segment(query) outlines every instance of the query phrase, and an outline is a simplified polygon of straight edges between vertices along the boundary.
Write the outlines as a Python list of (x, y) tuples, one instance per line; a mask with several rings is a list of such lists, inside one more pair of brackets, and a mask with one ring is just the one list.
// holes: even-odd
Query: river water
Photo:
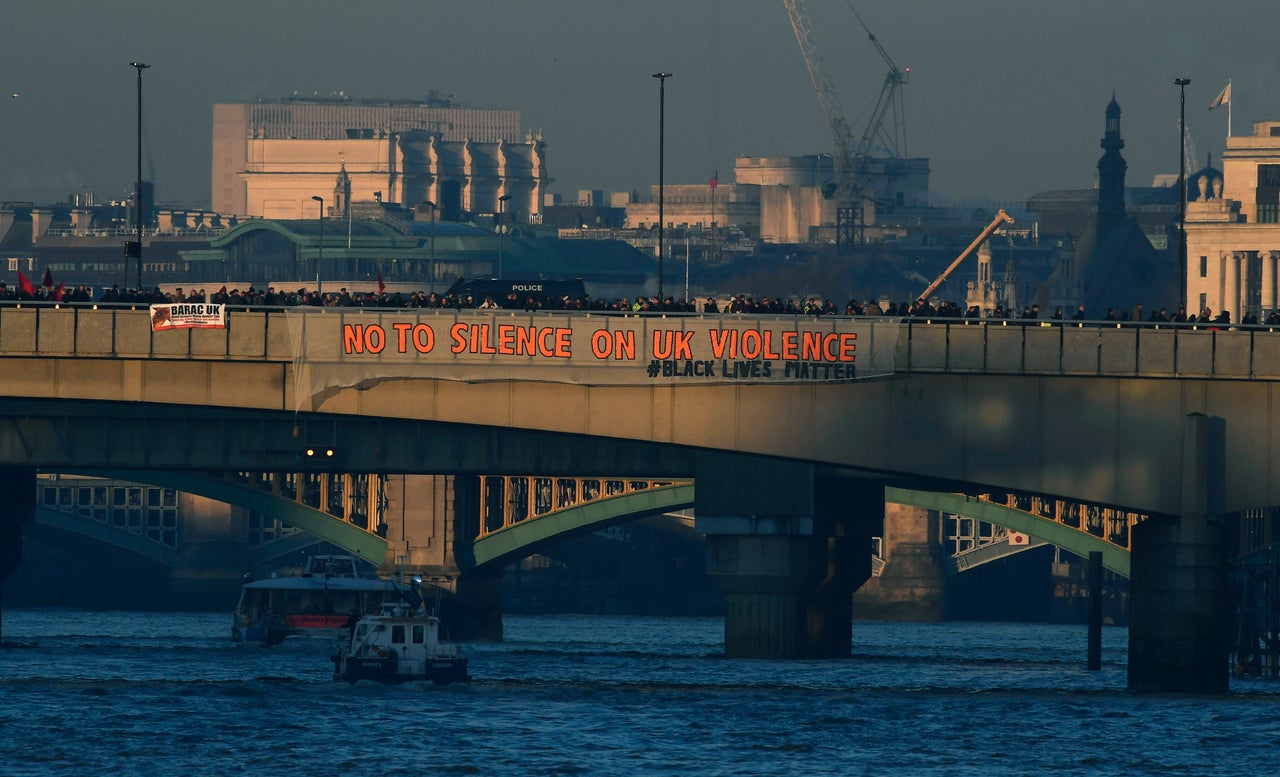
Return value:
[(0, 649), (0, 775), (227, 775), (744, 775), (981, 774), (1242, 775), (1280, 772), (1280, 682), (1236, 679), (1225, 696), (1137, 695), (1126, 691), (1126, 629), (1104, 629), (1102, 671), (1086, 671), (1086, 630), (1080, 626), (973, 623), (856, 623), (852, 658), (832, 661), (729, 660), (723, 657), (722, 623), (719, 619), (574, 616), (506, 616), (504, 643), (466, 645), (473, 684), (449, 686), (334, 683), (327, 639), (297, 638), (273, 648), (237, 646), (229, 640), (230, 615), (215, 613), (150, 613), (11, 608), (3, 613), (3, 638), (36, 646)]

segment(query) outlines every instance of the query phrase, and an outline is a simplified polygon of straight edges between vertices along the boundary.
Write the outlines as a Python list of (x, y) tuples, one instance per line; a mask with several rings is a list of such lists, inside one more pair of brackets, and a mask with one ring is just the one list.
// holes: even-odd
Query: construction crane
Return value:
[[(825, 72), (813, 28), (802, 0), (783, 0), (812, 82), (833, 136), (834, 146), (833, 162), (834, 170), (833, 180), (824, 185), (823, 195), (836, 202), (837, 246), (846, 250), (861, 242), (863, 229), (863, 203), (874, 194), (866, 179), (867, 160), (873, 143), (878, 137), (889, 152), (895, 156), (905, 153), (905, 125), (901, 118), (900, 88), (906, 83), (909, 70), (900, 70), (854, 9), (855, 15), (877, 50), (891, 68), (871, 119), (858, 144), (854, 144), (849, 126), (837, 104), (835, 89)], [(894, 132), (890, 134), (885, 132), (884, 121), (891, 107), (895, 109)]]
[(925, 290), (917, 299), (917, 303), (922, 303), (926, 301), (960, 264), (998, 228), (1004, 224), (1013, 224), (1015, 220), (1001, 208), (994, 219), (982, 232)]
[[(855, 161), (864, 165), (873, 144), (877, 139), (892, 158), (904, 158), (907, 153), (904, 115), (901, 92), (903, 86), (908, 82), (910, 68), (900, 69), (892, 59), (877, 38), (871, 31), (851, 3), (846, 0), (848, 6), (867, 34), (868, 38), (889, 68), (879, 97), (870, 120), (854, 154)], [(885, 120), (891, 108), (893, 112), (892, 133), (886, 130)]]

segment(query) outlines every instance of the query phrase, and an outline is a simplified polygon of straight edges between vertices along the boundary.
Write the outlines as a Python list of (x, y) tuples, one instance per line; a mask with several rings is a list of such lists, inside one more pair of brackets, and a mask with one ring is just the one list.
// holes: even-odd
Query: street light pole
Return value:
[(1179, 77), (1173, 82), (1180, 87), (1180, 114), (1179, 127), (1180, 133), (1179, 216), (1178, 253), (1180, 273), (1180, 295), (1189, 312), (1192, 306), (1187, 298), (1187, 248), (1185, 228), (1187, 193), (1186, 167), (1185, 102), (1185, 87), (1190, 84), (1190, 79)]
[(324, 225), (324, 198), (314, 194), (311, 199), (319, 203), (319, 240), (318, 255), (316, 269), (316, 287), (317, 297), (322, 297), (321, 268), (323, 257)]
[(664, 136), (665, 114), (665, 80), (673, 75), (666, 72), (653, 73), (653, 77), (659, 79), (660, 85), (660, 121), (659, 144), (659, 206), (658, 210), (659, 232), (659, 253), (658, 296), (660, 306), (664, 300), (664, 193)]
[(498, 269), (498, 279), (502, 278), (504, 274), (503, 269), (503, 260), (505, 236), (505, 203), (511, 199), (511, 195), (503, 195), (498, 198), (500, 207), (499, 222), (500, 245)]
[(437, 205), (432, 201), (424, 201), (422, 204), (429, 207), (431, 211), (432, 227), (430, 245), (430, 259), (429, 280), (432, 292), (434, 290), (434, 285), (436, 277), (436, 263), (435, 248), (436, 226), (436, 213)]
[(137, 264), (137, 290), (142, 290), (142, 224), (143, 220), (142, 189), (142, 71), (151, 67), (139, 61), (134, 61), (129, 64), (137, 70), (137, 175), (135, 189), (136, 250)]

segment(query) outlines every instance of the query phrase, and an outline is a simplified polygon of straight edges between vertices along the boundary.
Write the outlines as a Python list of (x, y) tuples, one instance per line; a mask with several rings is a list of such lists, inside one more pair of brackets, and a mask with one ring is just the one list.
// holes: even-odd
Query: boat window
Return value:
[(412, 640), (414, 644), (423, 644), (425, 639), (425, 627), (420, 624), (415, 624), (412, 628)]
[(405, 641), (405, 632), (404, 625), (400, 624), (392, 625), (392, 631), (391, 642), (394, 644), (403, 644)]
[(356, 639), (361, 639), (365, 636), (366, 630), (366, 624), (358, 624), (355, 631), (355, 635)]

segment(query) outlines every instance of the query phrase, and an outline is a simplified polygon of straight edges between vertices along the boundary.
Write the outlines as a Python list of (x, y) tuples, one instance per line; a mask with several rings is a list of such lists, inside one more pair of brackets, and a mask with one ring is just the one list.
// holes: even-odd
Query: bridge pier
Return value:
[(939, 521), (931, 518), (929, 510), (909, 505), (887, 503), (884, 508), (883, 552), (885, 564), (881, 573), (859, 588), (853, 598), (855, 615), (865, 619), (927, 622), (944, 620), (945, 615), (946, 573), (942, 565)]
[(1225, 443), (1220, 421), (1197, 414), (1188, 415), (1184, 429), (1182, 494), (1183, 516), (1153, 516), (1134, 527), (1132, 539), (1128, 677), (1129, 690), (1159, 692), (1226, 693), (1229, 683), (1229, 608), (1226, 526), (1208, 517), (1220, 501), (1222, 472), (1218, 466)]
[[(455, 554), (457, 536), (474, 536), (479, 508), (474, 477), (457, 477), (450, 475), (388, 475), (386, 482), (386, 503), (383, 514), (386, 523), (387, 555), (379, 572), (390, 575), (419, 575), (440, 590), (439, 614), (452, 639), (459, 641), (501, 641), (503, 637), (501, 598), (501, 573), (461, 573)], [(436, 602), (427, 601), (428, 608), (435, 606)], [(430, 587), (423, 593), (430, 598)]]
[(819, 658), (848, 657), (851, 648), (852, 592), (870, 576), (869, 542), (883, 517), (883, 488), (858, 481), (816, 477), (811, 465), (708, 454), (699, 458), (696, 476), (696, 529), (707, 537), (708, 571), (725, 595), (725, 652), (728, 657), (779, 658)]
[(0, 495), (3, 499), (3, 506), (0, 510), (0, 645), (3, 645), (3, 582), (20, 566), (22, 557), (22, 525), (33, 520), (36, 503), (36, 467), (5, 466), (0, 468)]

